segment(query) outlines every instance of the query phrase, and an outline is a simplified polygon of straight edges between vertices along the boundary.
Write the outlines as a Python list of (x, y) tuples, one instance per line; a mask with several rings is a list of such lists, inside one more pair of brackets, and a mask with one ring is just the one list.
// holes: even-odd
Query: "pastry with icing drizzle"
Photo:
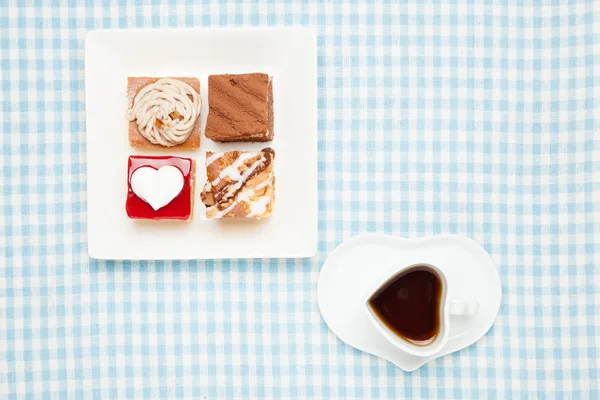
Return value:
[(273, 167), (275, 152), (270, 148), (266, 148), (261, 151), (255, 152), (246, 151), (206, 152), (207, 181), (201, 194), (201, 198), (206, 207), (206, 217), (210, 219), (231, 218), (265, 218), (270, 216), (273, 209), (275, 181)]

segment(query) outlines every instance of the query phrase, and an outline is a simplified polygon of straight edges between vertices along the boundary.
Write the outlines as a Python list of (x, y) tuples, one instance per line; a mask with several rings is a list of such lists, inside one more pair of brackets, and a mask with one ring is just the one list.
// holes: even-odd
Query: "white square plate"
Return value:
[[(102, 259), (183, 259), (309, 257), (316, 253), (318, 231), (316, 106), (316, 36), (313, 30), (301, 28), (225, 28), (221, 29), (165, 29), (93, 31), (86, 38), (85, 50), (88, 181), (88, 248), (90, 257)], [(128, 76), (191, 76), (200, 78), (202, 102), (202, 133), (200, 149), (193, 151), (164, 150), (156, 151), (132, 149), (128, 143), (126, 113), (126, 85)], [(204, 220), (205, 209), (199, 195), (206, 178), (204, 159), (206, 151), (258, 150), (268, 146), (275, 150), (276, 199), (272, 217), (264, 220)], [(275, 129), (274, 141), (267, 143), (216, 143), (204, 137), (204, 127), (208, 110), (207, 91), (207, 76), (211, 74), (265, 72), (273, 77)], [(185, 156), (196, 160), (195, 218), (190, 222), (130, 220), (126, 215), (125, 206), (127, 191), (127, 161), (130, 154)]]

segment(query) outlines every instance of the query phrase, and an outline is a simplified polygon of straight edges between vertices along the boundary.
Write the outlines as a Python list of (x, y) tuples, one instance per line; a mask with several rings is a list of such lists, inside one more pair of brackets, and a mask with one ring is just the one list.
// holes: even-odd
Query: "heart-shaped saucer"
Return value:
[[(498, 272), (488, 253), (477, 243), (465, 237), (453, 236), (440, 236), (416, 239), (403, 239), (380, 234), (369, 234), (354, 237), (339, 245), (327, 258), (320, 273), (317, 291), (319, 307), (323, 318), (331, 331), (343, 341), (358, 349), (386, 359), (406, 371), (414, 371), (429, 361), (469, 346), (484, 336), (494, 323), (501, 303), (501, 284)], [(447, 278), (449, 299), (478, 300), (479, 310), (476, 316), (468, 318), (456, 317), (450, 326), (449, 339), (439, 352), (425, 357), (414, 356), (400, 350), (383, 337), (369, 318), (364, 299), (380, 278), (401, 265), (412, 265), (420, 263), (434, 265), (444, 272)]]
[(155, 211), (167, 205), (182, 191), (184, 184), (184, 178), (182, 172), (176, 167), (168, 165), (157, 169), (150, 166), (141, 167), (135, 170), (131, 176), (130, 185), (133, 192), (140, 198), (148, 203)]

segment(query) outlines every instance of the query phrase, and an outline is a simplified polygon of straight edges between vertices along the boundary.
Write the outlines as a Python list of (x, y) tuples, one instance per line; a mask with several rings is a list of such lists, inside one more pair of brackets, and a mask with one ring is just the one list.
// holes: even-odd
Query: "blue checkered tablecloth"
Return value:
[[(0, 398), (116, 398), (139, 397), (186, 398), (390, 398), (591, 399), (600, 397), (600, 121), (600, 37), (593, 27), (600, 24), (597, 2), (453, 1), (449, 4), (335, 2), (199, 2), (121, 6), (105, 1), (80, 1), (71, 7), (45, 1), (0, 3), (0, 147)], [(315, 259), (164, 262), (100, 262), (88, 259), (86, 244), (86, 160), (84, 78), (84, 37), (89, 30), (102, 28), (195, 27), (204, 26), (313, 26), (318, 31), (319, 251)], [(327, 254), (348, 237), (361, 232), (384, 232), (404, 238), (454, 232), (480, 241), (498, 265), (505, 296), (494, 328), (474, 346), (436, 360), (411, 374), (341, 343), (326, 327), (316, 305), (316, 285), (319, 269)]]

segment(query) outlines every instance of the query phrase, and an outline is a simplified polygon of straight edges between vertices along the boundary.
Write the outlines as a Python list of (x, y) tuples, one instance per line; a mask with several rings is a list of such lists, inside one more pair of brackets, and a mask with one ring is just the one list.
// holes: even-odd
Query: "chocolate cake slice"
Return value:
[(265, 142), (273, 140), (273, 113), (272, 80), (270, 76), (264, 73), (250, 73), (235, 75), (228, 74), (220, 75), (210, 75), (208, 79), (208, 96), (209, 110), (205, 132), (207, 138), (220, 142)]

